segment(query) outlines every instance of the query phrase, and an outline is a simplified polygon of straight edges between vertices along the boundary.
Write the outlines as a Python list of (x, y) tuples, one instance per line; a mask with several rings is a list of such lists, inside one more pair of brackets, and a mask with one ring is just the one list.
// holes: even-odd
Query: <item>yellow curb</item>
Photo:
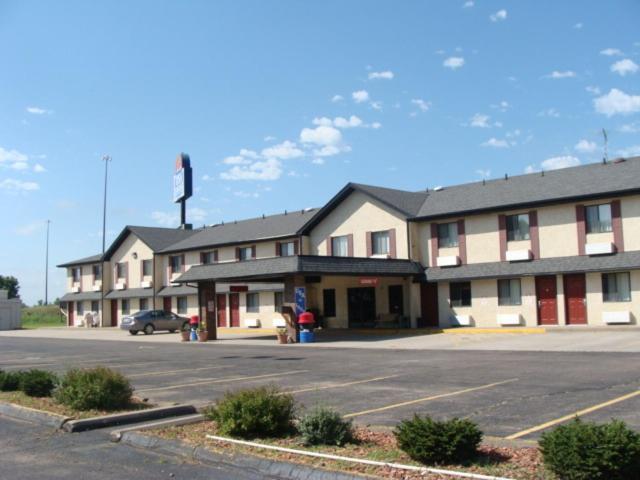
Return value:
[(276, 335), (276, 330), (269, 328), (236, 328), (222, 327), (218, 327), (217, 330), (218, 333), (228, 334), (245, 335), (249, 334), (262, 335)]
[(486, 328), (464, 327), (445, 329), (441, 333), (450, 334), (543, 334), (547, 332), (546, 328), (538, 327), (526, 327), (504, 328)]

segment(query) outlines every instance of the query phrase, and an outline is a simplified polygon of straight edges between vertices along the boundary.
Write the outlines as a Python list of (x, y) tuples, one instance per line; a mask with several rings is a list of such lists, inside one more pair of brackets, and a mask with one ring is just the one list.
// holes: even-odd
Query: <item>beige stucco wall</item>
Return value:
[[(74, 287), (80, 287), (82, 292), (87, 292), (94, 291), (94, 285), (101, 288), (102, 282), (99, 280), (94, 283), (93, 278), (93, 264), (88, 265), (83, 265), (75, 267), (68, 267), (67, 272), (66, 291), (71, 292)], [(81, 268), (81, 273), (80, 282), (73, 282), (72, 272), (73, 268)], [(100, 263), (96, 263), (97, 266)]]
[[(133, 234), (129, 234), (122, 244), (112, 255), (110, 261), (112, 271), (117, 263), (128, 262), (128, 283), (126, 286), (127, 289), (136, 288), (141, 288), (141, 283), (143, 279), (141, 275), (142, 260), (153, 260), (153, 251), (143, 242)], [(119, 279), (112, 278), (111, 289), (115, 289), (114, 285)], [(151, 277), (147, 277), (143, 280), (151, 280)], [(135, 253), (138, 258), (133, 258)], [(115, 276), (115, 272), (112, 272), (112, 276)]]
[(640, 250), (640, 194), (639, 196), (625, 197), (621, 198), (621, 209), (625, 249), (629, 251), (634, 250)]
[(331, 236), (337, 236), (353, 234), (354, 257), (367, 257), (366, 242), (366, 232), (384, 231), (395, 228), (396, 232), (396, 250), (397, 258), (408, 258), (407, 222), (398, 213), (365, 195), (359, 192), (353, 192), (334, 210), (317, 225), (310, 233), (310, 254), (315, 255), (327, 255), (326, 239)]
[(588, 273), (586, 276), (587, 298), (587, 320), (590, 325), (605, 325), (602, 318), (603, 312), (611, 312), (630, 311), (632, 315), (632, 323), (638, 324), (640, 317), (640, 270), (634, 270), (630, 272), (631, 294), (631, 302), (604, 302), (602, 292), (602, 277), (600, 273)]

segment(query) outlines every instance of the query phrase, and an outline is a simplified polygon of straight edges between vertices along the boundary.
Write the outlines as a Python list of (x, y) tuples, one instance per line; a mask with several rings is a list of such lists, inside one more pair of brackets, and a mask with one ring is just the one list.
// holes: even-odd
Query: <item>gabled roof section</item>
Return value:
[(88, 264), (99, 263), (102, 257), (102, 254), (97, 254), (91, 256), (72, 261), (57, 265), (58, 268), (62, 268), (67, 267), (84, 265)]
[(352, 193), (356, 191), (360, 192), (376, 200), (400, 214), (403, 218), (408, 219), (417, 215), (428, 196), (427, 192), (414, 192), (356, 183), (349, 183), (338, 192), (325, 206), (321, 208), (311, 221), (304, 228), (302, 233), (307, 233), (338, 206), (343, 201)]
[(142, 241), (154, 252), (158, 252), (172, 244), (179, 242), (195, 235), (202, 230), (186, 230), (174, 228), (151, 227), (135, 226), (126, 226), (105, 253), (104, 260), (109, 260), (114, 253), (126, 239), (129, 234), (133, 234)]
[(201, 229), (194, 235), (172, 244), (161, 250), (164, 253), (192, 250), (235, 244), (239, 244), (265, 240), (284, 238), (298, 235), (302, 227), (312, 219), (319, 212), (317, 208), (302, 210), (232, 222), (218, 224)]
[(494, 210), (503, 210), (552, 203), (626, 194), (640, 192), (640, 157), (620, 159), (605, 163), (597, 163), (562, 169), (521, 175), (500, 179), (446, 187), (438, 191), (431, 191), (427, 200), (416, 215), (417, 219), (426, 219), (475, 213)]

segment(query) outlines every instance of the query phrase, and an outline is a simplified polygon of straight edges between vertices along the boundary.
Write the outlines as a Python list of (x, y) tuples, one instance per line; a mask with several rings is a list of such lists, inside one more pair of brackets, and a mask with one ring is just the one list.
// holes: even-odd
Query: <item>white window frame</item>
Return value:
[[(259, 313), (260, 305), (259, 292), (247, 292), (245, 296), (246, 302), (246, 313)], [(255, 299), (255, 305), (252, 301), (250, 306), (250, 298)]]
[[(498, 279), (497, 283), (498, 293), (498, 306), (518, 306), (522, 305), (522, 295), (521, 282), (520, 278), (510, 278), (508, 279)], [(501, 295), (503, 288), (508, 291), (508, 295)], [(515, 294), (517, 294), (517, 299), (513, 299)]]
[[(631, 302), (632, 299), (631, 278), (630, 272), (613, 272), (609, 273), (602, 273), (602, 295), (603, 303)], [(610, 283), (616, 290), (606, 292), (606, 283)]]
[[(437, 243), (439, 248), (454, 248), (459, 246), (458, 222), (449, 222), (437, 224), (437, 235), (438, 239)], [(446, 236), (441, 235), (446, 228)]]
[(604, 203), (606, 204), (591, 205), (585, 206), (585, 226), (587, 234), (598, 233), (606, 233), (613, 232), (611, 203)]
[[(507, 241), (519, 241), (530, 240), (530, 219), (528, 213), (519, 213), (521, 214), (506, 215), (506, 222)], [(523, 228), (523, 219), (526, 219), (526, 228)], [(513, 225), (517, 228), (512, 229)]]
[(390, 232), (387, 230), (384, 231), (377, 231), (371, 233), (371, 251), (372, 255), (390, 255)]
[(349, 257), (349, 239), (347, 235), (343, 235), (341, 236), (331, 237), (331, 252), (332, 256), (341, 257)]

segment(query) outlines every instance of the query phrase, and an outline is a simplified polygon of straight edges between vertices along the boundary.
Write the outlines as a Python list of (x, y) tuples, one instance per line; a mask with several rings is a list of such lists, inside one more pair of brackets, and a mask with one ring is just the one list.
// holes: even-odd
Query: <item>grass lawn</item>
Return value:
[(55, 305), (48, 305), (46, 306), (40, 306), (26, 307), (22, 309), (22, 327), (26, 329), (30, 329), (61, 326), (66, 326), (65, 317), (60, 314), (59, 306)]

